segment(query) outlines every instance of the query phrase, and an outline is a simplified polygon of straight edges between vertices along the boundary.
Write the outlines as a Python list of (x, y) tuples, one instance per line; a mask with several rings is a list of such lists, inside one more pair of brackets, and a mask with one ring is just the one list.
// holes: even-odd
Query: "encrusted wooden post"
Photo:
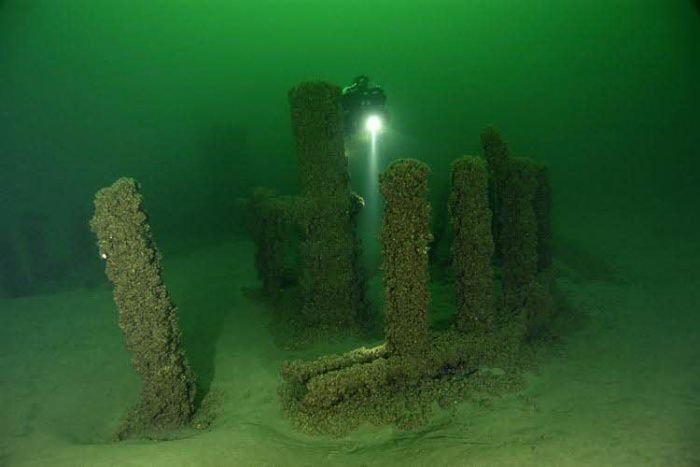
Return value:
[(380, 187), (385, 200), (384, 217), (380, 235), (383, 251), (383, 263), (385, 294), (386, 343), (388, 351), (401, 355), (415, 355), (425, 351), (429, 338), (429, 323), (427, 314), (430, 298), (428, 286), (429, 279), (428, 262), (428, 245), (431, 239), (429, 228), (430, 207), (426, 199), (429, 169), (427, 165), (415, 160), (400, 160), (395, 162), (380, 176)]
[(514, 158), (509, 161), (505, 173), (505, 186), (501, 194), (501, 204), (504, 215), (503, 227), (500, 233), (503, 267), (503, 286), (505, 295), (517, 295), (533, 282), (536, 276), (538, 267), (537, 238), (537, 218), (533, 203), (537, 186), (534, 164), (526, 159)]
[(503, 203), (502, 197), (505, 190), (507, 166), (512, 158), (510, 149), (508, 145), (501, 135), (500, 131), (493, 127), (489, 127), (484, 130), (481, 135), (481, 143), (484, 156), (486, 160), (490, 179), (489, 184), (489, 193), (493, 215), (492, 218), (492, 234), (494, 241), (494, 245), (496, 258), (499, 262), (503, 255), (501, 244), (501, 231), (503, 227), (504, 220)]
[(452, 166), (451, 179), (452, 190), (449, 201), (449, 214), (454, 234), (452, 249), (452, 262), (455, 275), (455, 290), (457, 307), (456, 324), (461, 331), (471, 331), (488, 332), (494, 325), (494, 275), (491, 263), (494, 249), (491, 227), (492, 216), (488, 200), (488, 172), (484, 160), (473, 156), (468, 156), (454, 162)]
[(322, 326), (336, 329), (355, 324), (364, 305), (362, 276), (359, 270), (359, 245), (355, 231), (355, 217), (359, 205), (357, 197), (350, 190), (347, 160), (344, 151), (343, 132), (340, 103), (341, 91), (339, 87), (321, 82), (307, 82), (289, 90), (293, 130), (297, 148), (302, 188), (306, 206), (305, 238), (300, 248), (303, 272), (300, 282), (304, 292), (303, 314), (311, 323), (316, 322)]
[(119, 325), (122, 330), (136, 370), (143, 380), (140, 402), (132, 411), (118, 434), (120, 438), (156, 433), (185, 426), (194, 414), (195, 378), (188, 364), (181, 342), (181, 333), (177, 323), (177, 312), (161, 279), (160, 255), (153, 241), (146, 214), (142, 207), (142, 198), (135, 180), (122, 177), (112, 185), (99, 191), (95, 198), (95, 212), (90, 224), (97, 237), (100, 255), (105, 260), (107, 276), (114, 285), (114, 298), (119, 314)]

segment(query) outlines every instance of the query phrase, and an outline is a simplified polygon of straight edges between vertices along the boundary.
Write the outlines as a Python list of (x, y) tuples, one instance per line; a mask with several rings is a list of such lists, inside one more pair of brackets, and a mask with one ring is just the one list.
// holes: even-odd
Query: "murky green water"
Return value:
[[(0, 465), (674, 465), (696, 465), (700, 460), (698, 349), (693, 332), (698, 326), (700, 156), (700, 7), (691, 0), (376, 1), (0, 0), (0, 455)], [(529, 388), (484, 407), (461, 405), (418, 432), (396, 432), (389, 428), (365, 428), (342, 440), (312, 438), (295, 432), (281, 415), (276, 392), (280, 362), (300, 355), (275, 344), (268, 326), (270, 315), (251, 293), (258, 285), (238, 200), (262, 184), (291, 195), (299, 190), (296, 158), (286, 91), (303, 80), (326, 80), (343, 87), (364, 72), (386, 89), (389, 126), (378, 142), (378, 170), (399, 157), (416, 157), (431, 165), (431, 201), (442, 210), (451, 160), (466, 154), (480, 154), (479, 131), (493, 123), (502, 129), (515, 153), (549, 164), (554, 189), (556, 252), (561, 283), (587, 322), (531, 376)], [(172, 443), (108, 443), (108, 435), (139, 392), (116, 322), (111, 293), (88, 226), (94, 192), (124, 175), (140, 180), (155, 237), (164, 255), (165, 278), (179, 309), (192, 364), (222, 401), (212, 430)], [(365, 146), (360, 142), (348, 155), (354, 188), (377, 208)], [(358, 344), (352, 341), (341, 348), (313, 347), (300, 354), (308, 357)], [(365, 218), (366, 242), (372, 242), (372, 221)]]

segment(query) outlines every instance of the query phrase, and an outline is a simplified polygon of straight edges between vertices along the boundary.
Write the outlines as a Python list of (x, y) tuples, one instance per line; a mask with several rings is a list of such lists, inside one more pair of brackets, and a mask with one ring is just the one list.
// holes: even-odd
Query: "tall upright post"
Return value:
[(510, 149), (499, 130), (493, 127), (488, 127), (481, 133), (481, 143), (483, 151), (487, 163), (490, 180), (490, 193), (491, 205), (493, 213), (492, 220), (492, 227), (496, 260), (500, 261), (504, 255), (501, 245), (501, 231), (503, 228), (504, 218), (503, 197), (506, 190), (506, 175), (508, 164), (512, 158)]
[(400, 160), (392, 163), (380, 177), (380, 188), (385, 200), (384, 216), (380, 234), (383, 251), (383, 264), (385, 295), (386, 343), (388, 351), (404, 356), (420, 355), (426, 348), (429, 342), (429, 332), (428, 309), (430, 298), (429, 290), (428, 247), (431, 237), (429, 229), (430, 207), (427, 201), (427, 179), (429, 171), (428, 165), (415, 160)]
[(356, 323), (364, 306), (364, 290), (362, 276), (359, 269), (359, 242), (356, 235), (355, 227), (358, 208), (357, 197), (351, 192), (347, 160), (344, 151), (340, 87), (321, 82), (305, 82), (289, 91), (293, 131), (296, 142), (303, 195), (307, 204), (306, 215), (305, 238), (300, 248), (303, 265), (303, 270), (300, 282), (304, 292), (303, 315), (310, 321), (329, 328), (342, 328)]
[(124, 334), (126, 345), (131, 354), (133, 365), (143, 381), (140, 402), (129, 415), (118, 434), (120, 438), (156, 433), (185, 426), (194, 414), (195, 378), (188, 364), (182, 344), (181, 334), (177, 321), (177, 312), (161, 279), (160, 255), (153, 240), (139, 189), (134, 179), (121, 178), (112, 185), (99, 191), (95, 198), (95, 212), (90, 224), (97, 237), (100, 254), (106, 265), (106, 274), (114, 285), (114, 298), (119, 314), (119, 325)]
[(538, 267), (538, 259), (537, 218), (533, 203), (537, 187), (535, 167), (531, 161), (519, 158), (511, 158), (505, 170), (505, 185), (501, 195), (501, 199), (504, 216), (503, 226), (500, 235), (503, 259), (503, 286), (506, 296), (516, 297), (530, 285), (535, 279)]
[(452, 166), (451, 179), (451, 192), (448, 206), (449, 214), (454, 234), (452, 249), (452, 263), (455, 275), (455, 291), (457, 308), (456, 323), (459, 330), (464, 331), (488, 332), (493, 329), (495, 308), (494, 297), (494, 275), (491, 263), (494, 249), (491, 227), (492, 214), (489, 207), (488, 194), (488, 173), (484, 159), (472, 156), (468, 156), (454, 162)]

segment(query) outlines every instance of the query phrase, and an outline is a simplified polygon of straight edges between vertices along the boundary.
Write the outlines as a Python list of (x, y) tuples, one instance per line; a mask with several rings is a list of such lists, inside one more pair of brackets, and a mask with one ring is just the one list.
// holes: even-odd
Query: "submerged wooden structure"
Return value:
[[(284, 363), (281, 372), (284, 382), (281, 392), (284, 407), (300, 427), (310, 431), (342, 434), (362, 422), (398, 422), (408, 413), (434, 399), (461, 392), (442, 389), (464, 387), (464, 381), (482, 376), (482, 382), (495, 374), (485, 366), (517, 357), (527, 336), (539, 331), (554, 307), (551, 291), (551, 191), (546, 168), (529, 160), (514, 157), (498, 131), (490, 128), (481, 135), (484, 157), (468, 156), (455, 161), (451, 171), (451, 192), (447, 208), (454, 236), (451, 251), (456, 307), (452, 328), (441, 332), (431, 331), (428, 313), (430, 300), (428, 258), (431, 208), (427, 200), (428, 166), (412, 158), (395, 161), (380, 177), (380, 187), (386, 203), (380, 236), (383, 253), (383, 280), (385, 292), (385, 343), (374, 348), (359, 348), (345, 354)], [(303, 191), (299, 197), (279, 197), (266, 193), (253, 198), (250, 205), (255, 212), (258, 272), (267, 295), (274, 296), (296, 275), (302, 290), (301, 311), (310, 326), (319, 325), (339, 329), (356, 324), (365, 310), (364, 283), (359, 266), (360, 249), (355, 231), (355, 217), (363, 202), (351, 192), (343, 148), (339, 88), (319, 82), (303, 84), (289, 91), (293, 127), (297, 144)], [(296, 244), (301, 257), (294, 268), (285, 263), (285, 253)]]

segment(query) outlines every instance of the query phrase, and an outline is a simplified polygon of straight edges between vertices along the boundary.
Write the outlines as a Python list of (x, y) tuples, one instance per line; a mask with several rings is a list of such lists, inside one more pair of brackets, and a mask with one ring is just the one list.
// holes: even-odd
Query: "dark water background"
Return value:
[(20, 295), (102, 278), (88, 224), (94, 191), (123, 175), (141, 181), (159, 245), (167, 252), (229, 237), (241, 230), (236, 201), (260, 183), (293, 194), (298, 182), (286, 91), (302, 80), (321, 79), (345, 86), (357, 74), (366, 73), (386, 88), (392, 129), (384, 136), (382, 161), (405, 156), (420, 158), (432, 165), (434, 198), (443, 190), (450, 161), (461, 155), (479, 152), (479, 131), (489, 123), (501, 127), (515, 152), (550, 164), (555, 193), (557, 230), (571, 237), (584, 230), (594, 248), (596, 238), (650, 236), (663, 243), (694, 236), (698, 227), (698, 187), (700, 131), (700, 9), (690, 0), (384, 1), (336, 1), (44, 0), (0, 0), (0, 219), (1, 295)]

